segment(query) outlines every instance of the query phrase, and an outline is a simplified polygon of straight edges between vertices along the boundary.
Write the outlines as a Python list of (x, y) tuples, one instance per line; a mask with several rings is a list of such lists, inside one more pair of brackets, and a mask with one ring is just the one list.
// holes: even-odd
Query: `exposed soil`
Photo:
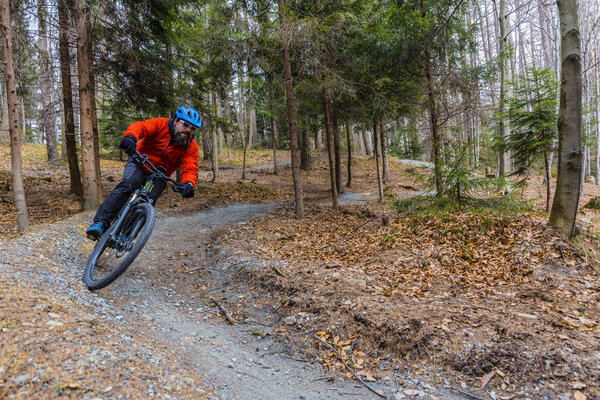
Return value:
[[(385, 205), (373, 201), (377, 186), (371, 160), (355, 160), (352, 192), (340, 197), (341, 210), (331, 211), (325, 161), (316, 159), (313, 171), (303, 173), (306, 215), (301, 221), (293, 217), (293, 190), (288, 168), (276, 176), (266, 169), (251, 169), (243, 182), (235, 163), (223, 171), (218, 183), (209, 185), (210, 173), (201, 173), (199, 193), (191, 202), (169, 192), (158, 203), (159, 218), (153, 236), (135, 264), (110, 287), (92, 295), (79, 281), (91, 245), (82, 235), (92, 215), (77, 213), (79, 203), (69, 197), (65, 167), (47, 173), (43, 163), (26, 168), (26, 189), (34, 228), (25, 235), (15, 235), (9, 193), (0, 189), (4, 238), (0, 260), (0, 398), (124, 398), (128, 397), (187, 398), (376, 398), (353, 378), (339, 356), (372, 387), (393, 398), (600, 398), (600, 290), (597, 261), (600, 214), (585, 208), (579, 213), (581, 235), (572, 243), (563, 242), (547, 229), (541, 211), (517, 217), (458, 213), (425, 219), (398, 216)], [(412, 179), (414, 167), (395, 162), (386, 194), (407, 198), (423, 190)], [(543, 206), (541, 181), (534, 177), (525, 195)], [(118, 161), (107, 165), (106, 191), (116, 184), (121, 171)], [(237, 325), (228, 326), (210, 298), (218, 300), (233, 316)], [(600, 193), (598, 186), (589, 185), (581, 206)], [(251, 168), (269, 164), (262, 156), (251, 158)], [(10, 185), (7, 173), (0, 173), (0, 188)], [(239, 201), (264, 205), (240, 205)]]

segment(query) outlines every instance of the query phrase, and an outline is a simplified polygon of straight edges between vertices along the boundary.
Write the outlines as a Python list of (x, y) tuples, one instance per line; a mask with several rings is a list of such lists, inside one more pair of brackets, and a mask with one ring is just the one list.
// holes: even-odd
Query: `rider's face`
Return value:
[(189, 124), (185, 124), (188, 126), (186, 128), (184, 125), (183, 120), (179, 119), (177, 119), (175, 126), (175, 141), (181, 144), (186, 144), (189, 140), (191, 136), (193, 133), (191, 129)]

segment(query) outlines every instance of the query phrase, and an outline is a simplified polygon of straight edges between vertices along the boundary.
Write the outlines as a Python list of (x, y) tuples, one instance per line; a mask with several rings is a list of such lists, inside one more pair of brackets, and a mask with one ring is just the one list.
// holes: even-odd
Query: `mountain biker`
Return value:
[[(197, 110), (187, 106), (180, 106), (171, 118), (154, 118), (132, 123), (125, 132), (119, 146), (130, 156), (137, 151), (148, 156), (148, 160), (158, 168), (162, 167), (166, 170), (165, 175), (170, 176), (177, 168), (182, 167), (182, 186), (181, 193), (183, 198), (189, 198), (194, 196), (194, 188), (197, 182), (199, 146), (194, 139), (194, 131), (202, 126), (202, 120)], [(87, 237), (93, 240), (98, 240), (114, 218), (125, 204), (130, 195), (139, 187), (149, 172), (138, 165), (129, 157), (123, 173), (123, 179), (107, 197), (97, 211), (92, 224), (86, 231)], [(166, 181), (156, 180), (150, 194), (150, 198), (155, 202), (162, 193), (166, 186)]]

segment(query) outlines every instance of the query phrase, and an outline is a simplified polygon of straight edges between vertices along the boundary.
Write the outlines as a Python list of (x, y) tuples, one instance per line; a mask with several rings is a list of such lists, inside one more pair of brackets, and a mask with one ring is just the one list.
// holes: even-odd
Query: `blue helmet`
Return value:
[(194, 108), (187, 106), (180, 106), (175, 113), (175, 117), (183, 120), (197, 127), (197, 128), (201, 128), (202, 124), (202, 119), (199, 113)]

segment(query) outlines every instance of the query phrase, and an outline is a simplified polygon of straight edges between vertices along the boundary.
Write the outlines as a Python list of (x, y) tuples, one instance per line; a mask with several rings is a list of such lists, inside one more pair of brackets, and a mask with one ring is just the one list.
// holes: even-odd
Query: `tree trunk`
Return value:
[[(598, 49), (596, 49), (595, 58), (596, 65), (595, 72), (595, 94), (596, 104), (595, 111), (596, 121), (600, 121), (600, 74), (599, 72), (600, 68), (597, 63), (600, 62), (598, 58)], [(600, 185), (600, 123), (597, 123), (595, 127), (596, 133), (595, 132), (596, 142), (596, 160), (595, 164), (596, 168), (595, 175), (595, 181), (596, 185)]]
[(545, 211), (547, 215), (550, 211), (551, 188), (550, 182), (551, 178), (551, 161), (547, 152), (544, 152), (545, 177), (546, 194)]
[(69, 39), (68, 28), (68, 14), (66, 0), (59, 0), (58, 5), (59, 29), (59, 41), (60, 63), (62, 87), (63, 108), (64, 122), (64, 133), (66, 149), (70, 175), (70, 192), (81, 197), (83, 193), (79, 166), (75, 133), (74, 116), (70, 70)]
[(300, 165), (300, 169), (305, 170), (303, 171), (308, 171), (312, 169), (312, 163), (310, 143), (310, 137), (308, 128), (306, 123), (306, 119), (304, 117), (301, 132)]
[(383, 188), (379, 158), (380, 160), (379, 149), (379, 134), (377, 128), (377, 120), (374, 119), (373, 124), (374, 149), (376, 165), (376, 169), (378, 188), (378, 193), (379, 201), (383, 201)]
[(351, 189), (352, 177), (352, 167), (351, 169), (352, 161), (352, 139), (353, 135), (351, 129), (351, 125), (348, 120), (345, 120), (345, 124), (347, 141), (348, 152), (347, 167), (347, 182), (346, 186)]
[(343, 179), (341, 171), (341, 159), (340, 138), (339, 129), (335, 112), (334, 112), (332, 116), (333, 130), (334, 147), (335, 163), (335, 169), (336, 185), (337, 193), (340, 194), (344, 193), (343, 185), (342, 180)]
[(435, 98), (433, 75), (430, 56), (427, 53), (426, 58), (426, 73), (428, 84), (428, 89), (429, 111), (432, 148), (432, 157), (434, 165), (434, 171), (436, 191), (436, 196), (441, 197), (443, 194), (442, 181), (442, 169), (440, 153), (441, 147), (441, 143), (438, 122), (438, 115), (437, 104)]
[(87, 26), (89, 27), (87, 34), (88, 39), (87, 41), (88, 53), (87, 61), (89, 74), (90, 92), (90, 105), (92, 125), (95, 167), (97, 191), (98, 203), (100, 204), (103, 199), (103, 191), (101, 178), (100, 157), (99, 131), (97, 114), (96, 95), (95, 70), (93, 60), (93, 46), (92, 39), (93, 35), (91, 31), (92, 26), (90, 13), (86, 12), (85, 17)]
[(38, 45), (40, 72), (40, 84), (42, 108), (42, 123), (45, 136), (48, 162), (56, 165), (59, 161), (57, 146), (55, 123), (54, 122), (51, 97), (52, 91), (52, 82), (50, 68), (50, 58), (48, 52), (46, 21), (47, 16), (45, 0), (38, 0), (38, 26), (39, 30), (38, 41)]
[(330, 119), (329, 102), (323, 93), (324, 119), (326, 142), (329, 163), (332, 207), (334, 210), (338, 210), (338, 203), (336, 185), (335, 163), (335, 159), (333, 146), (333, 134), (330, 125)]
[[(216, 121), (218, 119), (213, 117), (213, 123), (211, 124), (212, 140), (211, 153), (211, 161), (213, 176), (211, 182), (215, 182), (219, 175), (218, 152), (218, 135)], [(211, 96), (211, 100), (215, 116), (216, 117), (217, 111), (217, 107), (216, 94), (213, 90)]]
[(288, 112), (290, 140), (291, 156), (292, 174), (294, 186), (295, 200), (295, 216), (302, 219), (304, 214), (304, 209), (302, 187), (299, 166), (299, 157), (296, 125), (296, 119), (293, 92), (293, 87), (290, 58), (288, 40), (286, 36), (286, 26), (284, 4), (284, 0), (278, 0), (278, 8), (280, 19), (284, 64), (284, 73), (286, 89), (287, 108)]
[[(507, 96), (508, 87), (511, 79), (510, 56), (506, 52), (510, 51), (510, 27), (509, 14), (507, 4), (507, 0), (500, 0), (500, 8), (498, 17), (500, 22), (500, 51), (501, 55), (500, 70), (500, 99), (499, 110), (501, 114), (504, 112), (504, 100)], [(507, 118), (501, 118), (500, 121), (499, 135), (500, 145), (498, 148), (499, 157), (498, 174), (503, 175), (509, 171), (509, 163), (508, 156), (504, 142), (510, 134), (510, 125)]]
[[(499, 111), (502, 115), (504, 111), (504, 100), (507, 96), (507, 88), (511, 79), (510, 59), (508, 54), (504, 54), (509, 50), (509, 39), (510, 31), (509, 16), (507, 4), (507, 0), (500, 0), (499, 12), (500, 40), (501, 63), (500, 64), (500, 94)], [(504, 142), (510, 134), (510, 126), (507, 118), (501, 117), (499, 127), (499, 136), (500, 146), (498, 147), (499, 157), (498, 174), (501, 176), (508, 172), (508, 165), (507, 154)]]
[(380, 131), (379, 129), (381, 144), (382, 166), (383, 173), (382, 176), (383, 183), (390, 183), (389, 158), (387, 144), (387, 137), (383, 122), (380, 120)]
[(323, 146), (322, 129), (318, 129), (315, 136), (315, 148), (317, 149), (321, 149)]
[(5, 145), (10, 145), (9, 116), (8, 110), (7, 91), (7, 87), (5, 77), (3, 74), (2, 81), (3, 89), (1, 94), (2, 112), (2, 118), (0, 124), (0, 144)]
[(269, 99), (269, 108), (270, 122), (271, 138), (271, 142), (273, 154), (273, 171), (274, 175), (278, 175), (277, 162), (277, 135), (275, 127), (275, 121), (273, 107), (273, 97), (271, 92)]
[(212, 155), (211, 136), (209, 130), (205, 128), (202, 128), (201, 131), (202, 142), (203, 158), (204, 161), (211, 160), (212, 158), (211, 153)]
[(17, 99), (12, 36), (12, 30), (10, 14), (9, 0), (0, 0), (0, 26), (2, 33), (2, 46), (4, 57), (4, 72), (6, 80), (6, 86), (11, 152), (12, 185), (13, 199), (17, 214), (17, 227), (19, 233), (28, 229), (29, 225), (29, 217), (27, 207), (23, 182), (22, 169), (21, 147), (19, 131), (18, 103)]
[(561, 29), (561, 87), (558, 123), (559, 140), (558, 155), (558, 172), (556, 189), (550, 217), (549, 224), (561, 234), (571, 238), (574, 234), (574, 230), (580, 191), (582, 150), (581, 145), (582, 95), (582, 80), (581, 47), (576, 0), (557, 0)]
[(75, 17), (77, 28), (77, 57), (79, 84), (81, 144), (83, 175), (83, 210), (92, 210), (97, 208), (99, 204), (99, 197), (97, 179), (93, 131), (92, 101), (91, 72), (89, 69), (91, 55), (89, 51), (88, 41), (91, 39), (88, 34), (86, 5), (84, 0), (75, 0)]
[(365, 153), (368, 157), (373, 155), (373, 151), (370, 139), (370, 136), (366, 129), (362, 130), (362, 134), (364, 146), (365, 148)]

